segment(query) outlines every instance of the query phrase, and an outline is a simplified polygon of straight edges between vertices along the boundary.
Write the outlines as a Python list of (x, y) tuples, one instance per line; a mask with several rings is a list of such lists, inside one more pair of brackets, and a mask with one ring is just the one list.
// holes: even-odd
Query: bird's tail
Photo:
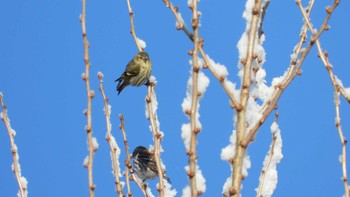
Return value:
[(122, 91), (127, 85), (125, 82), (120, 81), (119, 82), (116, 89), (117, 89), (118, 93), (118, 96)]
[(170, 178), (165, 175), (163, 175), (163, 178), (169, 183), (171, 183)]

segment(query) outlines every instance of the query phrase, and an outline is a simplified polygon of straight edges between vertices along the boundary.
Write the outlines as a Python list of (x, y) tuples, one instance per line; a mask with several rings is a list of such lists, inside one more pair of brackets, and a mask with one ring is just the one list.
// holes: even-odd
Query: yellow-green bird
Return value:
[(129, 85), (136, 86), (140, 86), (146, 84), (152, 72), (152, 64), (149, 57), (148, 53), (147, 53), (143, 51), (137, 54), (127, 65), (125, 70), (121, 76), (117, 79), (114, 81), (118, 82), (117, 88), (118, 94), (119, 95), (124, 88)]

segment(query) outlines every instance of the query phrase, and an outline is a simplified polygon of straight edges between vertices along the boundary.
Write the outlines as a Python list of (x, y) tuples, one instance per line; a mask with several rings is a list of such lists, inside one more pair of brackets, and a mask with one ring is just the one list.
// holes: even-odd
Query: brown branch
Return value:
[(237, 197), (239, 197), (241, 188), (241, 182), (243, 178), (242, 173), (242, 166), (243, 160), (245, 153), (246, 147), (240, 145), (240, 143), (244, 138), (246, 134), (246, 117), (245, 113), (246, 111), (247, 103), (249, 96), (249, 92), (251, 81), (251, 74), (253, 59), (254, 45), (258, 29), (258, 23), (261, 12), (261, 0), (256, 0), (252, 12), (252, 18), (248, 35), (248, 46), (246, 55), (245, 60), (240, 61), (244, 63), (244, 71), (242, 84), (241, 88), (240, 99), (240, 103), (243, 109), (239, 111), (237, 109), (237, 122), (236, 131), (237, 129), (236, 135), (237, 137), (236, 152), (232, 166), (233, 171), (232, 176), (232, 183), (230, 191), (230, 195)]
[(140, 52), (144, 50), (140, 47), (139, 40), (137, 36), (136, 36), (134, 24), (134, 20), (133, 18), (134, 14), (131, 7), (130, 0), (127, 0), (127, 2), (129, 14), (131, 26), (130, 33), (131, 33), (133, 37), (137, 47)]
[(190, 180), (191, 196), (194, 197), (198, 196), (198, 193), (203, 191), (198, 191), (197, 184), (196, 174), (197, 162), (197, 152), (196, 148), (197, 144), (197, 135), (200, 130), (197, 126), (197, 112), (198, 108), (197, 106), (199, 101), (198, 88), (198, 75), (200, 68), (198, 64), (198, 51), (200, 43), (199, 38), (199, 21), (197, 9), (198, 0), (193, 0), (189, 6), (192, 11), (192, 26), (194, 34), (193, 35), (193, 40), (194, 46), (192, 56), (192, 97), (190, 113), (190, 120), (191, 134), (189, 156), (189, 163), (190, 167), (188, 173), (187, 173)]
[(118, 196), (123, 197), (124, 195), (122, 190), (122, 186), (119, 178), (120, 170), (117, 158), (117, 152), (119, 147), (118, 146), (114, 138), (111, 134), (111, 131), (110, 112), (111, 114), (108, 101), (109, 101), (104, 91), (103, 82), (103, 74), (100, 72), (98, 72), (99, 85), (99, 89), (101, 93), (104, 100), (104, 110), (106, 121), (106, 129), (107, 127), (106, 135), (106, 139), (109, 144), (110, 148), (113, 171), (113, 174), (115, 179), (114, 181), (116, 185), (116, 191), (118, 195)]
[[(267, 170), (269, 167), (274, 154), (274, 149), (277, 138), (274, 132), (272, 139), (271, 146), (270, 144), (270, 149), (268, 157), (268, 162), (266, 162), (260, 175), (259, 185), (257, 195), (257, 197), (263, 197), (262, 194), (262, 190), (264, 183)], [(275, 122), (277, 122), (279, 114), (280, 113), (276, 112), (275, 117), (274, 123)]]
[[(125, 149), (126, 155), (126, 160), (124, 162), (126, 169), (124, 175), (126, 178), (126, 182), (128, 193), (127, 195), (129, 196), (133, 196), (132, 195), (130, 187), (129, 176), (128, 172), (133, 173), (132, 168), (131, 162), (130, 161), (130, 157), (128, 143), (126, 136), (126, 134), (124, 124), (124, 118), (122, 114), (120, 114), (119, 117), (120, 121), (120, 125), (119, 127), (122, 132), (123, 136)], [(141, 189), (142, 191), (142, 188)]]
[[(297, 3), (300, 9), (308, 27), (310, 31), (313, 35), (313, 38), (316, 43), (320, 58), (325, 67), (328, 72), (331, 79), (334, 90), (334, 99), (336, 115), (336, 125), (342, 146), (342, 150), (341, 161), (343, 177), (342, 178), (344, 186), (345, 194), (346, 197), (349, 197), (349, 192), (348, 179), (346, 166), (346, 140), (343, 133), (341, 126), (340, 119), (340, 111), (339, 107), (340, 103), (339, 98), (339, 93), (341, 93), (344, 97), (346, 99), (350, 102), (350, 100), (345, 93), (344, 88), (340, 87), (336, 80), (333, 72), (333, 68), (329, 61), (329, 57), (327, 52), (323, 52), (322, 49), (321, 44), (319, 40), (319, 32), (314, 31), (314, 30), (308, 16), (305, 11), (301, 4), (300, 0), (297, 0)], [(328, 29), (327, 23), (332, 13), (336, 7), (339, 3), (339, 1), (335, 0), (334, 4), (330, 7), (326, 7), (327, 16), (323, 23), (321, 27), (321, 32)]]
[(88, 161), (86, 166), (88, 169), (88, 177), (89, 191), (90, 197), (94, 196), (95, 185), (93, 182), (93, 161), (94, 153), (96, 150), (93, 145), (92, 126), (92, 119), (91, 114), (92, 110), (92, 99), (95, 95), (95, 93), (91, 90), (90, 85), (89, 73), (90, 69), (90, 62), (88, 50), (89, 50), (89, 43), (87, 39), (86, 26), (86, 0), (82, 0), (82, 13), (80, 19), (80, 20), (82, 27), (82, 32), (84, 48), (84, 54), (85, 72), (82, 76), (84, 81), (85, 81), (87, 96), (87, 111), (86, 109), (87, 124), (85, 128), (88, 138), (88, 146), (89, 152)]
[(19, 162), (18, 149), (14, 139), (16, 134), (14, 130), (11, 128), (6, 105), (4, 103), (3, 99), (3, 95), (0, 91), (0, 101), (2, 108), (1, 118), (5, 125), (10, 138), (11, 150), (13, 162), (13, 171), (15, 175), (19, 188), (19, 192), (21, 196), (22, 197), (26, 197), (27, 191), (27, 185), (22, 185), (22, 183), (21, 179), (22, 179), (20, 166)]
[(176, 29), (179, 30), (183, 30), (183, 31), (188, 37), (191, 41), (194, 41), (194, 36), (187, 27), (184, 23), (178, 12), (179, 8), (172, 5), (170, 1), (168, 0), (163, 0), (164, 4), (171, 10), (175, 17), (177, 21), (177, 24)]
[(145, 191), (141, 184), (138, 180), (134, 175), (132, 168), (132, 166), (130, 160), (131, 159), (129, 151), (128, 143), (125, 130), (124, 122), (124, 118), (122, 114), (119, 115), (120, 122), (121, 122), (119, 127), (121, 130), (123, 135), (124, 143), (126, 154), (126, 159), (124, 162), (125, 165), (127, 169), (125, 171), (124, 175), (126, 178), (126, 183), (128, 192), (127, 196), (131, 197), (132, 195), (130, 187), (130, 183), (129, 172), (131, 173), (132, 180), (134, 180), (141, 190), (143, 192), (144, 196), (147, 196)]
[[(319, 40), (320, 39), (316, 39), (316, 44), (319, 54), (319, 58), (320, 56), (321, 60), (331, 76), (333, 73), (332, 68), (330, 64), (328, 65), (326, 60), (325, 55), (323, 55), (321, 44)], [(315, 37), (317, 36), (318, 32), (315, 31), (309, 19), (309, 16), (307, 15), (305, 10), (304, 10), (300, 1), (297, 1), (297, 3), (300, 9), (308, 27), (310, 31), (313, 35)], [(343, 97), (350, 103), (350, 97), (346, 94), (344, 88), (339, 86), (338, 88)], [(327, 7), (326, 9), (327, 13), (331, 12), (335, 9), (335, 5), (331, 6), (333, 7)], [(322, 29), (323, 27), (323, 30), (328, 30), (328, 26), (327, 23), (324, 22), (321, 28)], [(329, 66), (331, 67), (328, 67)]]
[[(284, 79), (280, 84), (276, 86), (274, 91), (269, 101), (264, 104), (261, 111), (262, 117), (259, 121), (249, 132), (246, 138), (241, 142), (241, 146), (246, 147), (253, 139), (258, 130), (268, 116), (276, 107), (277, 103), (283, 92), (290, 84), (297, 75), (301, 75), (300, 67), (301, 67), (304, 61), (312, 48), (314, 44), (321, 35), (320, 32), (323, 33), (327, 26), (327, 23), (331, 15), (336, 7), (339, 3), (339, 1), (335, 0), (334, 3), (327, 14), (325, 18), (320, 31), (318, 31), (317, 35), (312, 37), (309, 42), (306, 48), (302, 53), (300, 49), (300, 58), (298, 59), (292, 59), (289, 66), (286, 77)], [(299, 43), (301, 46), (304, 41), (305, 43), (305, 35), (307, 34), (302, 34)], [(307, 29), (307, 24), (305, 23), (303, 27)], [(299, 53), (295, 53), (298, 54), (299, 56)]]
[[(210, 63), (205, 52), (203, 48), (203, 44), (204, 40), (200, 38), (199, 50), (205, 62), (205, 65), (219, 82), (228, 96), (232, 104), (232, 108), (236, 108), (237, 110), (241, 110), (241, 106), (232, 93), (228, 87), (225, 82), (227, 80), (227, 76), (221, 76), (215, 72), (214, 68), (213, 67)], [(194, 41), (194, 36), (187, 28), (187, 27), (184, 22), (181, 18), (178, 11), (178, 7), (172, 5), (170, 1), (168, 0), (163, 0), (164, 4), (171, 10), (175, 17), (177, 22), (177, 30), (183, 30), (183, 31), (192, 42)]]
[(156, 97), (154, 89), (155, 84), (153, 83), (152, 83), (148, 85), (148, 94), (146, 98), (147, 108), (149, 117), (148, 117), (150, 122), (153, 135), (153, 139), (155, 144), (154, 149), (154, 156), (156, 163), (158, 172), (159, 180), (159, 186), (158, 190), (159, 194), (160, 197), (164, 197), (164, 188), (163, 171), (161, 166), (160, 151), (161, 147), (160, 143), (162, 138), (162, 134), (160, 133), (156, 124), (157, 120), (156, 114), (153, 110), (153, 102), (155, 101)]
[[(336, 115), (336, 125), (342, 146), (342, 150), (341, 161), (343, 177), (342, 178), (344, 186), (345, 194), (346, 197), (349, 197), (349, 191), (347, 171), (346, 166), (347, 166), (346, 161), (346, 145), (347, 141), (344, 136), (341, 126), (340, 119), (340, 109), (339, 92), (346, 99), (350, 102), (350, 100), (345, 93), (344, 89), (338, 83), (335, 78), (335, 76), (333, 72), (333, 68), (329, 61), (329, 59), (328, 52), (323, 52), (322, 49), (319, 39), (316, 40), (316, 45), (318, 50), (319, 56), (326, 69), (328, 72), (331, 79), (334, 90), (334, 99)], [(312, 25), (302, 6), (300, 1), (297, 1), (297, 2), (310, 31), (314, 36), (314, 37), (318, 34), (313, 29)], [(336, 1), (331, 8), (329, 7), (325, 8), (329, 16), (333, 11), (338, 2)], [(325, 30), (326, 29), (327, 23), (323, 23), (322, 28), (323, 26)]]
[(339, 90), (339, 86), (336, 81), (334, 75), (332, 71), (332, 67), (329, 61), (328, 52), (322, 53), (321, 48), (319, 48), (319, 52), (321, 56), (321, 59), (326, 61), (322, 63), (324, 63), (330, 76), (333, 85), (334, 91), (334, 100), (336, 116), (336, 125), (340, 139), (342, 145), (342, 149), (341, 162), (343, 176), (342, 178), (344, 186), (345, 192), (345, 197), (349, 197), (349, 191), (348, 180), (347, 171), (346, 166), (347, 168), (346, 161), (346, 146), (347, 140), (346, 140), (343, 132), (341, 127), (340, 116), (340, 109)]
[(228, 96), (230, 100), (232, 105), (231, 107), (236, 109), (236, 110), (240, 111), (242, 108), (241, 104), (236, 100), (233, 94), (231, 89), (226, 85), (227, 77), (225, 76), (221, 76), (215, 72), (214, 68), (213, 67), (210, 63), (204, 50), (201, 43), (200, 47), (199, 45), (199, 50), (204, 60), (205, 64), (214, 76), (219, 82), (222, 87)]

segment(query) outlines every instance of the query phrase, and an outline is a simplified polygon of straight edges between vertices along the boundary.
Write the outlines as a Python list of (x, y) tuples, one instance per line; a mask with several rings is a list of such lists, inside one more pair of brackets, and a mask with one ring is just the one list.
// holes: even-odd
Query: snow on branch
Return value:
[(282, 140), (280, 132), (281, 132), (278, 124), (277, 123), (278, 113), (276, 113), (276, 118), (275, 120), (270, 127), (272, 135), (272, 141), (270, 147), (270, 149), (264, 160), (263, 165), (264, 166), (260, 176), (259, 187), (256, 189), (257, 193), (257, 197), (271, 197), (277, 186), (278, 179), (277, 164), (281, 161), (283, 157), (282, 150)]
[(10, 140), (11, 148), (13, 163), (11, 166), (11, 168), (14, 173), (19, 187), (18, 196), (19, 197), (27, 197), (28, 195), (28, 183), (27, 179), (23, 176), (22, 175), (19, 160), (18, 148), (15, 142), (15, 138), (16, 132), (11, 126), (10, 124), (10, 120), (8, 116), (8, 113), (6, 105), (4, 104), (2, 91), (1, 93), (0, 91), (0, 101), (2, 109), (2, 112), (0, 113), (0, 117), (4, 123), (6, 128), (9, 135)]
[[(183, 191), (183, 196), (190, 194), (195, 195), (205, 192), (205, 179), (201, 173), (200, 169), (197, 163), (196, 147), (197, 141), (197, 135), (200, 131), (202, 127), (199, 118), (200, 116), (199, 111), (200, 105), (200, 101), (203, 97), (210, 82), (209, 78), (204, 74), (200, 68), (203, 68), (204, 62), (202, 58), (198, 58), (197, 65), (199, 69), (194, 70), (193, 60), (189, 61), (192, 66), (190, 70), (190, 76), (188, 80), (187, 87), (186, 96), (183, 101), (182, 106), (183, 111), (186, 116), (190, 119), (190, 123), (182, 124), (182, 131), (181, 135), (183, 139), (187, 152), (190, 157), (190, 167), (192, 164), (192, 168), (187, 166), (186, 170), (191, 182), (191, 187), (187, 186)], [(196, 167), (193, 170), (193, 164)]]
[(116, 191), (119, 197), (125, 196), (124, 195), (122, 191), (123, 187), (126, 184), (122, 182), (120, 180), (121, 176), (122, 178), (119, 161), (120, 152), (121, 152), (119, 147), (113, 135), (111, 134), (112, 126), (110, 119), (111, 111), (111, 106), (108, 102), (109, 100), (105, 93), (103, 85), (103, 78), (104, 76), (102, 72), (98, 72), (99, 85), (99, 89), (102, 95), (102, 97), (104, 101), (104, 105), (103, 110), (105, 115), (106, 123), (106, 139), (109, 144), (110, 148), (110, 152), (112, 164), (112, 169), (113, 169), (112, 173), (115, 179), (114, 182), (116, 186)]

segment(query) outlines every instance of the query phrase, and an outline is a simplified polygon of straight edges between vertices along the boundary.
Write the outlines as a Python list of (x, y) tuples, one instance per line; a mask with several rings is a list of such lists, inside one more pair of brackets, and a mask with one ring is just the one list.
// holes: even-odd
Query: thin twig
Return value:
[[(232, 92), (226, 84), (225, 81), (227, 80), (226, 76), (221, 76), (215, 72), (215, 71), (212, 65), (211, 65), (203, 48), (203, 44), (204, 40), (200, 38), (199, 50), (205, 62), (206, 67), (203, 68), (207, 67), (217, 80), (219, 81), (225, 92), (228, 96), (232, 104), (232, 108), (236, 108), (237, 110), (241, 110), (241, 106), (232, 93)], [(164, 4), (171, 10), (175, 17), (178, 24), (176, 28), (179, 30), (183, 30), (183, 31), (192, 42), (194, 41), (194, 36), (188, 29), (184, 22), (181, 18), (178, 11), (178, 7), (172, 5), (172, 3), (168, 0), (163, 0)]]
[(144, 188), (138, 180), (134, 175), (132, 168), (132, 166), (130, 160), (131, 159), (129, 151), (128, 143), (125, 130), (124, 122), (124, 118), (122, 114), (120, 114), (119, 117), (121, 123), (120, 124), (119, 128), (121, 129), (123, 136), (125, 148), (126, 156), (125, 165), (127, 169), (125, 171), (124, 176), (126, 177), (126, 181), (128, 192), (128, 196), (131, 197), (132, 195), (132, 193), (130, 188), (130, 184), (129, 171), (131, 174), (132, 180), (134, 180), (141, 190), (143, 192), (144, 196), (147, 196)]
[(230, 100), (232, 105), (231, 107), (234, 108), (239, 111), (240, 109), (241, 111), (242, 107), (240, 103), (236, 100), (233, 94), (231, 89), (226, 85), (225, 81), (228, 80), (226, 76), (221, 76), (215, 72), (214, 68), (213, 67), (210, 63), (204, 50), (201, 43), (200, 47), (199, 45), (199, 50), (204, 60), (205, 64), (214, 76), (219, 82), (224, 90), (228, 96)]
[(343, 132), (341, 127), (340, 114), (340, 109), (339, 90), (339, 86), (336, 81), (334, 75), (332, 71), (332, 67), (329, 61), (328, 55), (327, 51), (323, 54), (320, 48), (319, 49), (322, 58), (326, 60), (325, 65), (327, 69), (331, 79), (333, 85), (334, 91), (334, 100), (336, 116), (336, 125), (340, 139), (342, 145), (342, 149), (341, 162), (343, 176), (342, 178), (344, 186), (345, 192), (345, 197), (349, 197), (349, 191), (348, 180), (347, 171), (346, 166), (347, 168), (346, 159), (346, 146), (347, 140), (346, 140)]
[(80, 20), (82, 27), (82, 32), (84, 48), (84, 54), (85, 72), (82, 76), (84, 81), (85, 81), (86, 86), (87, 98), (87, 111), (86, 109), (87, 124), (85, 128), (86, 131), (88, 136), (88, 148), (89, 150), (88, 163), (86, 163), (86, 167), (88, 168), (88, 180), (90, 197), (93, 197), (94, 195), (95, 186), (93, 182), (93, 163), (94, 153), (96, 150), (93, 146), (92, 125), (92, 119), (91, 115), (92, 109), (92, 99), (95, 95), (93, 91), (90, 88), (90, 80), (89, 76), (90, 66), (90, 62), (88, 50), (89, 50), (89, 43), (87, 39), (86, 26), (86, 0), (82, 0), (82, 13), (80, 19)]
[[(296, 2), (297, 3), (300, 9), (308, 27), (313, 36), (316, 37), (318, 33), (314, 30), (309, 18), (309, 17), (306, 12), (303, 8), (301, 3), (300, 0)], [(328, 66), (326, 60), (325, 56), (323, 54), (321, 44), (318, 38), (315, 42), (316, 42), (316, 45), (319, 52), (319, 56), (321, 59), (321, 60), (328, 71), (329, 73), (333, 75), (333, 71), (332, 71), (331, 67), (326, 67)], [(350, 97), (347, 95), (342, 87), (338, 87), (339, 91), (346, 100), (350, 103)], [(331, 12), (335, 9), (335, 5), (331, 6), (333, 7), (327, 7), (326, 9), (327, 13)], [(323, 23), (322, 28), (327, 31), (328, 27), (327, 23)]]
[(253, 59), (254, 45), (258, 29), (258, 23), (261, 12), (261, 0), (256, 0), (253, 8), (252, 17), (250, 28), (248, 35), (248, 44), (247, 51), (245, 59), (240, 61), (244, 64), (244, 71), (242, 84), (241, 88), (240, 99), (240, 103), (242, 107), (242, 110), (237, 111), (237, 117), (236, 136), (237, 138), (236, 151), (233, 164), (232, 165), (233, 172), (232, 175), (232, 183), (230, 191), (230, 195), (236, 196), (236, 197), (240, 196), (241, 184), (243, 178), (242, 173), (242, 166), (244, 155), (245, 155), (246, 147), (241, 146), (240, 143), (245, 137), (246, 133), (246, 108), (248, 103), (249, 93), (251, 82), (251, 74)]
[(99, 89), (102, 94), (102, 96), (104, 100), (104, 110), (106, 121), (106, 125), (107, 129), (106, 134), (106, 139), (109, 144), (110, 148), (112, 163), (113, 170), (113, 174), (115, 179), (114, 181), (116, 185), (116, 191), (118, 195), (118, 196), (123, 197), (124, 195), (122, 190), (122, 186), (120, 180), (119, 173), (120, 175), (120, 169), (118, 163), (117, 156), (118, 146), (114, 138), (111, 133), (111, 129), (110, 114), (110, 110), (108, 101), (109, 101), (104, 91), (103, 82), (103, 75), (100, 71), (98, 74), (99, 82)]
[(178, 7), (172, 5), (172, 3), (168, 0), (163, 0), (164, 4), (171, 10), (175, 17), (177, 21), (177, 25), (176, 29), (179, 30), (183, 30), (183, 31), (188, 37), (191, 41), (194, 41), (194, 36), (187, 27), (182, 20), (178, 12)]
[[(307, 25), (305, 22), (302, 27), (299, 36), (300, 34), (300, 38), (299, 41), (294, 48), (295, 48), (293, 52), (293, 58), (291, 58), (290, 64), (288, 69), (286, 78), (292, 77), (293, 73), (296, 74), (298, 74), (293, 72), (295, 72), (295, 68), (297, 61), (297, 59), (300, 55), (303, 44), (306, 42)], [(261, 109), (260, 113), (264, 114), (265, 113), (266, 115), (267, 110), (270, 106), (271, 102), (271, 98), (270, 101), (266, 102)], [(309, 3), (308, 9), (306, 11), (309, 16), (313, 7), (314, 1), (314, 0), (310, 0)], [(253, 139), (253, 137), (255, 134), (251, 130), (248, 135), (248, 136), (245, 141)], [(278, 89), (282, 85), (275, 87), (275, 92), (271, 95), (273, 95), (272, 98), (276, 96), (275, 94), (277, 93), (276, 89)], [(254, 129), (255, 133), (257, 130), (256, 128), (256, 130)], [(266, 119), (266, 118), (267, 117), (263, 118)]]
[(342, 150), (341, 161), (343, 177), (342, 178), (344, 185), (345, 193), (345, 197), (349, 197), (349, 192), (348, 179), (346, 165), (347, 167), (346, 160), (346, 145), (347, 141), (344, 136), (344, 134), (341, 127), (340, 118), (340, 105), (339, 94), (341, 89), (336, 80), (333, 72), (333, 68), (330, 63), (329, 60), (328, 52), (322, 52), (322, 50), (319, 42), (318, 41), (317, 46), (321, 60), (326, 68), (328, 72), (331, 79), (334, 90), (334, 100), (336, 116), (336, 125), (340, 139), (342, 146)]
[[(126, 136), (125, 128), (124, 123), (124, 118), (122, 114), (120, 114), (119, 117), (120, 121), (120, 125), (119, 127), (122, 132), (123, 137), (124, 141), (125, 150), (126, 154), (126, 161), (125, 159), (124, 163), (127, 169), (125, 171), (124, 175), (126, 178), (126, 182), (128, 193), (127, 195), (130, 196), (132, 196), (131, 189), (130, 189), (129, 172), (132, 173), (133, 173), (132, 168), (132, 166), (130, 162), (130, 157), (128, 143)], [(141, 188), (140, 188), (141, 190), (143, 189)]]
[(2, 108), (2, 111), (1, 118), (5, 125), (10, 139), (11, 148), (13, 163), (13, 171), (15, 175), (19, 187), (19, 191), (21, 195), (21, 197), (26, 197), (25, 193), (26, 195), (27, 186), (22, 185), (21, 180), (21, 173), (19, 161), (18, 150), (17, 146), (15, 143), (15, 131), (11, 128), (10, 123), (10, 121), (8, 117), (6, 105), (4, 104), (3, 97), (2, 93), (0, 91), (0, 100)]
[(127, 2), (129, 14), (131, 26), (130, 33), (131, 33), (133, 37), (137, 47), (140, 52), (144, 50), (140, 47), (139, 40), (137, 36), (136, 35), (134, 23), (134, 19), (133, 18), (134, 14), (131, 7), (130, 0), (127, 0)]
[[(269, 167), (274, 154), (274, 149), (277, 138), (274, 132), (272, 139), (272, 140), (268, 157), (268, 162), (266, 162), (260, 175), (259, 185), (257, 195), (257, 197), (263, 197), (262, 194), (262, 187), (263, 189), (266, 173)], [(277, 122), (279, 114), (278, 115), (278, 111), (275, 115), (275, 118), (274, 122)]]
[(159, 131), (156, 125), (157, 119), (156, 114), (154, 114), (152, 101), (153, 103), (155, 101), (156, 97), (154, 89), (155, 84), (153, 83), (152, 83), (148, 85), (148, 94), (146, 98), (147, 106), (149, 117), (148, 117), (150, 122), (153, 135), (153, 139), (155, 144), (154, 149), (154, 155), (157, 167), (159, 179), (159, 186), (158, 190), (160, 197), (164, 197), (164, 188), (163, 171), (161, 166), (160, 153), (161, 146), (160, 143), (162, 138), (162, 134)]

